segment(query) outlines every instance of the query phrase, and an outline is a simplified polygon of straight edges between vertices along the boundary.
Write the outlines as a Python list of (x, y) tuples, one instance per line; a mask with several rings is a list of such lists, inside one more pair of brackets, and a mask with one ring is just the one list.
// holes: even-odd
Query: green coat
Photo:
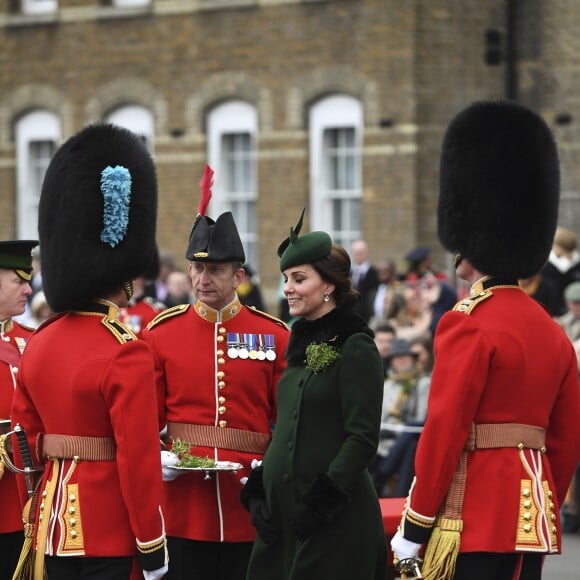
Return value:
[[(367, 469), (376, 452), (379, 437), (383, 384), (382, 364), (370, 332), (361, 320), (347, 312), (336, 310), (316, 321), (301, 321), (294, 324), (288, 352), (288, 365), (278, 385), (278, 416), (271, 443), (263, 461), (263, 486), (273, 522), (280, 532), (280, 540), (268, 545), (258, 536), (254, 545), (247, 576), (247, 580), (384, 580), (386, 572), (386, 544), (378, 500)], [(323, 525), (305, 540), (299, 540), (289, 523), (289, 516), (320, 474), (325, 474), (333, 484), (348, 495), (349, 500), (329, 524)], [(304, 366), (304, 348), (310, 342), (322, 342), (338, 336), (339, 351), (340, 357), (325, 370), (316, 374)]]

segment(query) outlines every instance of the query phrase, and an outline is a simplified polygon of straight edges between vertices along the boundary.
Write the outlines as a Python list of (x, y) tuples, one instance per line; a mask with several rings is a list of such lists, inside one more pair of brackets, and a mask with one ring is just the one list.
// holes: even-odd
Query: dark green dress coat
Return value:
[[(382, 364), (370, 331), (362, 319), (348, 311), (337, 309), (314, 321), (298, 320), (293, 327), (287, 353), (288, 365), (278, 385), (278, 416), (271, 443), (264, 457), (261, 482), (271, 515), (270, 523), (278, 530), (279, 538), (269, 545), (257, 534), (247, 574), (247, 580), (384, 580), (386, 573), (386, 543), (378, 499), (367, 469), (375, 454), (379, 438), (383, 385)], [(312, 342), (325, 342), (338, 348), (340, 357), (324, 370), (315, 374), (305, 366), (305, 348)]]

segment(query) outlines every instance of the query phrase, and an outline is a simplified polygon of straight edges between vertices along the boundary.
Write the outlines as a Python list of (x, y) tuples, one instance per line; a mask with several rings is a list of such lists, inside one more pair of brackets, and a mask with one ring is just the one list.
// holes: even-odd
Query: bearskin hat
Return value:
[(541, 270), (549, 255), (557, 223), (559, 198), (559, 163), (556, 143), (546, 123), (539, 115), (517, 103), (499, 102), (476, 102), (461, 112), (452, 120), (444, 136), (440, 164), (440, 189), (438, 205), (438, 237), (445, 248), (466, 258), (482, 273), (504, 278), (527, 278)]
[(156, 257), (157, 179), (153, 161), (142, 139), (128, 130), (109, 124), (94, 124), (86, 127), (68, 140), (59, 148), (48, 167), (42, 187), (39, 205), (39, 232), (43, 286), (49, 304), (55, 312), (70, 310), (116, 291), (122, 284), (146, 273)]

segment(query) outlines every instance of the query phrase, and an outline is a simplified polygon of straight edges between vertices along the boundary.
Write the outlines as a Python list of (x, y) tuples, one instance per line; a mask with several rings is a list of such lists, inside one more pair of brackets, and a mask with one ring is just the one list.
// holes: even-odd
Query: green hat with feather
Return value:
[(290, 229), (290, 235), (279, 246), (277, 252), (280, 259), (280, 270), (283, 271), (289, 268), (297, 265), (315, 262), (328, 256), (332, 247), (332, 239), (326, 232), (320, 231), (311, 232), (299, 237), (299, 234), (302, 228), (305, 209), (303, 209), (298, 222), (295, 227)]

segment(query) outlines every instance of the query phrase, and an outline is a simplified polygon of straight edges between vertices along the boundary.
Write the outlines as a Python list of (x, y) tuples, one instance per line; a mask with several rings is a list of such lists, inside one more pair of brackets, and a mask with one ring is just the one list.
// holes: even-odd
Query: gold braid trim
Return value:
[(115, 337), (121, 344), (125, 344), (125, 343), (133, 340), (137, 340), (136, 334), (128, 327), (118, 320), (107, 317), (102, 317), (101, 322)]
[(163, 537), (148, 543), (141, 543), (137, 540), (137, 548), (140, 553), (144, 554), (148, 554), (156, 551), (162, 548), (165, 544), (165, 540)]
[(410, 523), (420, 527), (426, 528), (430, 529), (434, 524), (434, 518), (426, 517), (416, 513), (409, 509), (406, 513), (406, 518)]
[(168, 309), (163, 311), (153, 318), (148, 324), (146, 328), (149, 330), (161, 322), (178, 315), (185, 313), (190, 308), (190, 304), (183, 304), (181, 305), (177, 305)]
[(0, 437), (0, 479), (2, 479), (4, 473), (5, 467), (5, 462), (4, 457), (7, 456), (7, 450), (6, 452), (5, 442), (7, 438), (7, 434), (1, 434)]
[[(45, 571), (44, 562), (48, 532), (48, 529), (53, 500), (57, 485), (60, 466), (58, 459), (51, 459), (47, 464), (52, 462), (52, 470), (50, 478), (47, 482), (44, 490), (43, 501), (44, 506), (41, 505), (38, 523), (38, 530), (36, 536), (36, 553), (34, 565), (34, 577), (30, 580), (44, 580), (45, 576)], [(47, 514), (43, 513), (45, 510)]]

